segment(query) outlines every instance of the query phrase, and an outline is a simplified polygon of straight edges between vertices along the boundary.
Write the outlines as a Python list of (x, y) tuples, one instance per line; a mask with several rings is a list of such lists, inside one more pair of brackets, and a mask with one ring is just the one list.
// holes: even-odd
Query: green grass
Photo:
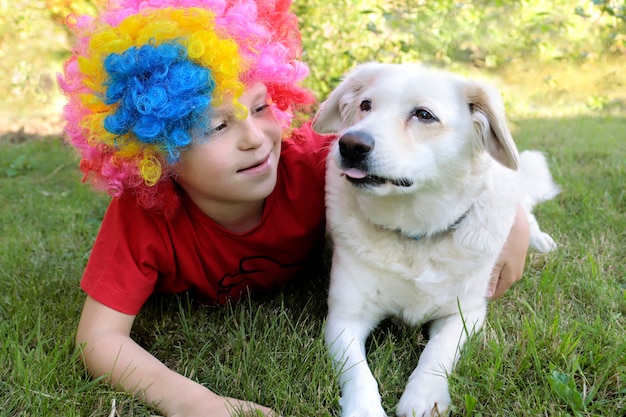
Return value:
[[(520, 149), (541, 148), (547, 153), (555, 177), (564, 189), (555, 200), (541, 205), (537, 213), (543, 228), (559, 241), (559, 251), (547, 255), (529, 254), (524, 278), (500, 300), (492, 303), (485, 331), (469, 343), (451, 381), (455, 416), (514, 416), (567, 415), (578, 416), (617, 416), (626, 414), (626, 255), (625, 176), (626, 166), (626, 117), (588, 115), (559, 119), (513, 119), (512, 124)], [(84, 296), (77, 285), (108, 200), (83, 185), (72, 152), (56, 138), (15, 143), (0, 141), (0, 341), (0, 416), (103, 416), (109, 413), (114, 399), (120, 416), (148, 416), (154, 412), (132, 398), (91, 380), (75, 358), (73, 338)], [(198, 308), (184, 296), (153, 299), (138, 318), (132, 335), (171, 368), (191, 377), (222, 394), (261, 402), (289, 416), (338, 416), (338, 388), (320, 336), (325, 313), (326, 269), (321, 265), (318, 279), (296, 284), (273, 297), (245, 302), (226, 308)], [(392, 411), (425, 342), (419, 330), (387, 322), (375, 332), (369, 344), (373, 371), (379, 380), (386, 410)]]
[[(523, 280), (492, 304), (483, 333), (469, 342), (450, 382), (455, 416), (626, 416), (626, 107), (624, 57), (614, 60), (536, 66), (534, 62), (523, 62), (488, 74), (503, 91), (518, 147), (544, 149), (556, 180), (564, 189), (556, 199), (540, 206), (536, 214), (543, 228), (557, 240), (560, 249), (548, 255), (529, 253)], [(119, 416), (150, 416), (155, 412), (126, 394), (114, 391), (87, 376), (74, 351), (73, 340), (84, 297), (78, 284), (108, 200), (84, 186), (73, 153), (56, 137), (25, 137), (14, 133), (0, 137), (0, 416), (108, 416), (114, 402)], [(184, 295), (152, 299), (136, 320), (132, 336), (171, 368), (198, 381), (221, 394), (266, 404), (287, 416), (337, 416), (339, 392), (321, 336), (326, 307), (327, 265), (321, 265), (315, 279), (306, 278), (272, 297), (247, 301), (225, 308), (199, 308)], [(64, 33), (44, 20), (45, 4), (37, 0), (32, 8), (19, 7), (19, 19), (7, 20), (0, 50), (0, 91), (5, 99), (0, 107), (0, 128), (32, 122), (25, 130), (60, 113), (59, 96), (49, 82), (59, 66), (59, 57), (65, 53)], [(372, 369), (378, 380), (387, 411), (392, 413), (425, 342), (420, 330), (385, 321), (368, 342)], [(5, 3), (0, 9), (13, 11), (20, 3)]]

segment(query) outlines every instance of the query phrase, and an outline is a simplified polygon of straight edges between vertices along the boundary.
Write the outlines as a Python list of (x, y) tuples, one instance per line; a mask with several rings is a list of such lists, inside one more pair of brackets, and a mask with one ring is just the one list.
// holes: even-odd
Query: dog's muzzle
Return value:
[(341, 166), (343, 169), (343, 174), (351, 184), (360, 187), (367, 187), (376, 186), (388, 183), (401, 187), (410, 187), (414, 182), (407, 178), (388, 178), (374, 175), (369, 172), (369, 166), (368, 159), (374, 148), (375, 144), (375, 140), (369, 133), (361, 131), (352, 131), (344, 134), (339, 138), (338, 143), (339, 152), (341, 159)]

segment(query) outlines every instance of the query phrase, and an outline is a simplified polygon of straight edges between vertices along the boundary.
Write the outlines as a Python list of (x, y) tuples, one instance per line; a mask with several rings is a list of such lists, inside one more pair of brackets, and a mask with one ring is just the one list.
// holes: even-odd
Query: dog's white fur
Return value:
[[(327, 217), (334, 248), (325, 339), (340, 375), (342, 417), (386, 417), (376, 382), (367, 364), (364, 344), (369, 334), (380, 321), (390, 316), (396, 316), (412, 324), (430, 322), (428, 342), (397, 406), (397, 416), (410, 417), (444, 413), (450, 403), (447, 379), (468, 336), (481, 328), (486, 314), (486, 294), (491, 271), (511, 228), (519, 203), (527, 212), (531, 225), (532, 245), (542, 251), (552, 250), (556, 245), (550, 236), (540, 231), (530, 209), (538, 202), (552, 198), (558, 193), (542, 153), (526, 152), (519, 156), (505, 121), (504, 107), (498, 92), (486, 84), (418, 65), (372, 64), (361, 65), (347, 77), (322, 105), (313, 122), (313, 129), (321, 133), (337, 133), (338, 137), (330, 151), (327, 172)], [(357, 164), (342, 157), (339, 144), (342, 140), (361, 159)], [(365, 147), (358, 141), (365, 137)]]

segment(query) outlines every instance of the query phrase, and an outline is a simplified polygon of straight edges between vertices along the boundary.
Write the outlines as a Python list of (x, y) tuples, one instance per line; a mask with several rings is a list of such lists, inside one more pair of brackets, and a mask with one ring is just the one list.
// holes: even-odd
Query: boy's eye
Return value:
[(220, 123), (213, 125), (209, 128), (208, 133), (209, 135), (213, 135), (218, 133), (223, 130), (228, 126), (226, 122), (220, 122)]
[(261, 113), (270, 107), (271, 106), (267, 103), (264, 103), (254, 108), (253, 112), (256, 114)]

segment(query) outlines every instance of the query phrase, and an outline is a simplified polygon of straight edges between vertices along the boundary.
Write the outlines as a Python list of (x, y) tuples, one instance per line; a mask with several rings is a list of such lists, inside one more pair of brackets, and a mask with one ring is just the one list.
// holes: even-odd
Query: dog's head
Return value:
[(385, 194), (398, 191), (403, 193), (432, 182), (440, 182), (443, 177), (453, 178), (472, 169), (471, 163), (478, 155), (487, 153), (506, 168), (517, 169), (518, 153), (505, 121), (504, 107), (498, 93), (487, 84), (418, 65), (404, 64), (400, 65), (371, 63), (360, 66), (346, 77), (321, 106), (313, 121), (313, 129), (320, 133), (338, 133), (338, 140), (333, 150), (333, 157), (347, 179), (354, 185), (377, 194)]

